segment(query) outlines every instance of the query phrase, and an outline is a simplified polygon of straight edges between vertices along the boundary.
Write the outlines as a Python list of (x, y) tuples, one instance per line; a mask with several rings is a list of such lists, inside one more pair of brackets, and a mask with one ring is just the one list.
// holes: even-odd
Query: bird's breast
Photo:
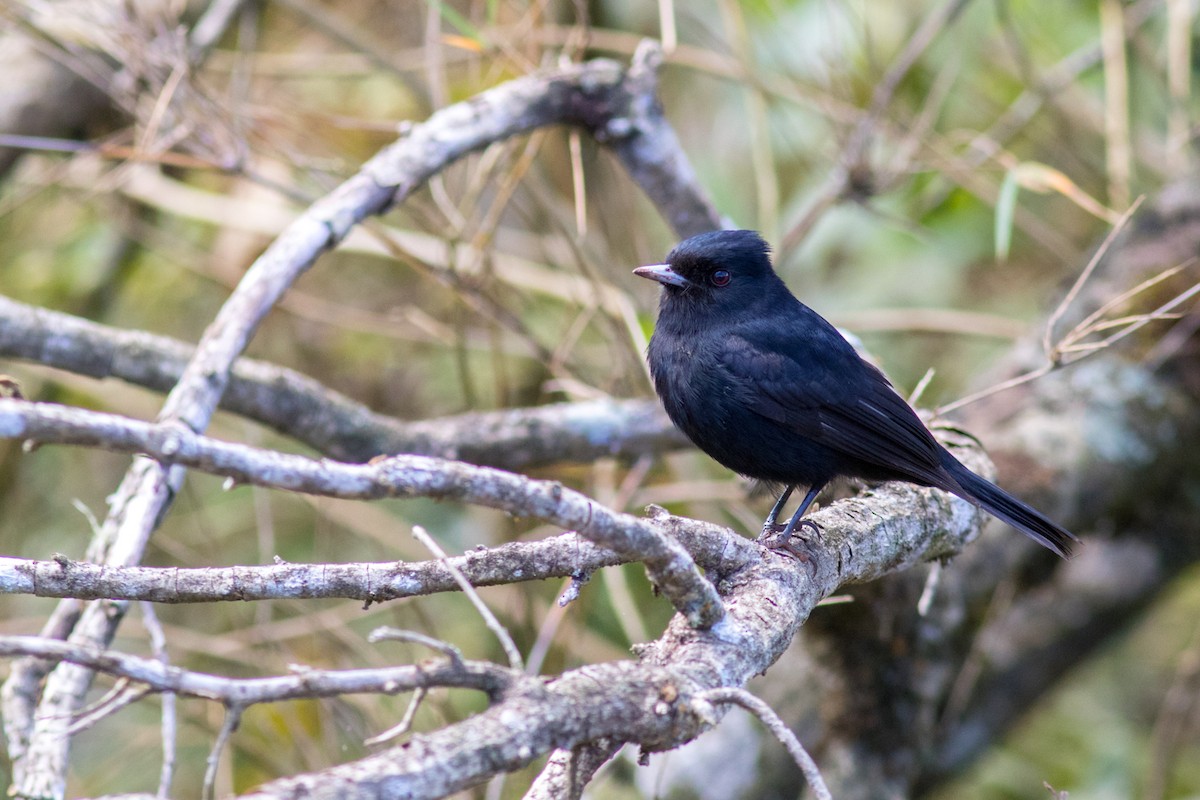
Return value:
[[(831, 451), (759, 411), (755, 399), (763, 390), (763, 385), (783, 378), (775, 359), (748, 352), (736, 335), (663, 336), (656, 330), (647, 355), (655, 387), (670, 419), (696, 446), (724, 466), (743, 475), (777, 483), (810, 485), (824, 482), (837, 472)], [(751, 363), (738, 366), (738, 359), (749, 359)], [(748, 382), (746, 375), (754, 375), (755, 383)]]
[(746, 413), (746, 408), (740, 400), (738, 388), (712, 352), (712, 344), (703, 338), (661, 337), (657, 335), (651, 341), (648, 361), (657, 392), (669, 417), (695, 444), (711, 454), (711, 441), (727, 432), (738, 415)]

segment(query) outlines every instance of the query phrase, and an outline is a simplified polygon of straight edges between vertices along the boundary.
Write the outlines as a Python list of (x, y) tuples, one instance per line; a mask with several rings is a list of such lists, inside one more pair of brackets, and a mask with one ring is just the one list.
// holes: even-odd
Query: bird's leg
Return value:
[(760, 539), (770, 535), (776, 533), (777, 521), (779, 515), (785, 504), (790, 497), (795, 488), (794, 484), (785, 487), (769, 513), (763, 526)]
[(812, 486), (791, 518), (781, 535), (782, 545), (786, 546), (790, 538), (795, 531), (797, 527), (810, 526), (815, 534), (819, 534), (820, 530), (816, 523), (809, 520), (802, 520), (803, 516), (818, 494), (824, 487), (825, 483), (819, 483)]

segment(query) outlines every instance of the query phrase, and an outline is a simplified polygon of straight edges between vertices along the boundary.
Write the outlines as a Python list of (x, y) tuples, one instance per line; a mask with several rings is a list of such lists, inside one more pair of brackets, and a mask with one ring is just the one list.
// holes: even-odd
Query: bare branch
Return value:
[[(458, 569), (474, 586), (493, 586), (586, 574), (636, 559), (621, 556), (574, 533), (565, 533), (534, 542), (512, 542), (489, 548), (472, 550), (444, 561), (331, 563), (308, 564), (285, 562), (266, 565), (190, 568), (166, 567), (109, 567), (56, 556), (48, 561), (0, 557), (0, 593), (85, 600), (104, 599), (166, 603), (237, 602), (277, 599), (348, 598), (367, 604), (457, 590), (458, 585), (448, 566)], [(718, 574), (730, 573), (752, 558), (757, 546), (721, 527), (693, 520), (672, 526), (669, 534), (681, 543), (701, 566)], [(665, 531), (661, 520), (671, 519), (666, 515), (650, 522)]]
[(394, 694), (432, 686), (475, 689), (494, 697), (502, 696), (517, 680), (527, 680), (522, 674), (487, 662), (445, 660), (424, 663), (420, 665), (337, 671), (303, 669), (293, 675), (262, 678), (235, 679), (186, 670), (151, 659), (31, 636), (2, 636), (0, 640), (0, 656), (31, 656), (75, 663), (93, 670), (139, 682), (153, 690), (218, 701), (230, 706), (246, 707), (255, 704), (306, 698), (329, 697), (355, 693)]
[(386, 626), (373, 630), (367, 640), (373, 643), (383, 641), (402, 641), (418, 643), (442, 653), (447, 656), (453, 666), (460, 667), (463, 663), (463, 656), (461, 650), (453, 645), (418, 632), (394, 628)]
[(363, 465), (317, 460), (212, 440), (177, 424), (152, 424), (85, 410), (11, 399), (0, 400), (0, 437), (30, 439), (43, 443), (72, 443), (150, 455), (161, 463), (195, 468), (242, 483), (351, 499), (379, 499), (385, 497), (424, 497), (463, 501), (552, 522), (572, 530), (602, 546), (644, 563), (656, 585), (694, 625), (709, 627), (721, 618), (722, 607), (710, 583), (700, 574), (687, 551), (640, 518), (614, 512), (557, 482), (539, 481), (495, 469), (420, 456), (398, 456)]
[[(813, 515), (825, 534), (796, 557), (773, 553), (747, 543), (745, 553), (752, 556), (738, 570), (718, 571), (733, 602), (726, 617), (709, 632), (697, 631), (677, 617), (662, 639), (642, 649), (642, 663), (600, 664), (568, 673), (526, 696), (523, 690), (471, 720), (420, 737), (403, 748), (319, 773), (267, 784), (256, 796), (289, 796), (332, 782), (349, 798), (376, 791), (380, 780), (405, 782), (414, 797), (439, 797), (501, 771), (519, 767), (549, 750), (572, 749), (606, 736), (635, 741), (654, 751), (692, 739), (714, 722), (697, 693), (723, 686), (739, 686), (768, 667), (790, 643), (793, 634), (817, 603), (847, 581), (861, 581), (954, 551), (977, 533), (981, 515), (966, 503), (942, 493), (902, 484), (887, 484), (868, 497), (839, 502)], [(216, 697), (227, 704), (283, 698), (319, 687), (331, 693), (378, 686), (382, 674), (404, 682), (398, 688), (457, 684), (421, 678), (404, 670), (316, 673), (320, 680), (269, 678), (235, 684), (169, 668), (154, 660), (134, 660), (68, 644), (29, 638), (10, 651), (74, 658), (94, 668), (117, 670), (162, 689)], [(698, 524), (658, 513), (653, 522), (667, 532)], [(975, 450), (959, 454), (983, 471)], [(489, 675), (512, 675), (493, 666)]]
[[(742, 685), (777, 659), (817, 603), (846, 581), (870, 580), (880, 573), (948, 552), (978, 532), (979, 514), (964, 502), (937, 492), (900, 484), (886, 484), (872, 498), (845, 501), (817, 512), (813, 517), (825, 532), (796, 558), (760, 549), (759, 558), (721, 581), (729, 593), (728, 613), (712, 630), (696, 630), (676, 616), (661, 639), (639, 649), (640, 661), (596, 664), (568, 672), (545, 683), (537, 695), (526, 698), (514, 690), (505, 701), (466, 721), (419, 737), (404, 747), (317, 773), (270, 782), (247, 796), (256, 798), (299, 798), (335, 788), (343, 798), (402, 796), (415, 800), (440, 797), (528, 764), (545, 752), (570, 750), (609, 738), (614, 743), (633, 741), (650, 751), (667, 749), (694, 738), (715, 723), (711, 703), (702, 701), (705, 690)], [(569, 796), (544, 793), (570, 786), (570, 766), (560, 755), (539, 796)], [(580, 774), (586, 779), (613, 750), (606, 744)], [(928, 527), (930, 518), (941, 519), (945, 526)], [(674, 518), (664, 523), (688, 524)]]
[(422, 687), (415, 690), (408, 706), (400, 721), (396, 725), (381, 733), (363, 740), (365, 745), (383, 744), (404, 734), (410, 729), (418, 709), (428, 694), (428, 690)]
[[(163, 759), (157, 793), (158, 798), (169, 798), (176, 762), (176, 745), (178, 728), (176, 695), (170, 691), (162, 694), (162, 720), (161, 724)], [(166, 636), (152, 604), (145, 602), (140, 605), (143, 622), (149, 634), (154, 655), (164, 666), (169, 664)]]
[[(176, 464), (231, 478), (235, 482), (351, 499), (407, 498), (420, 496), (467, 502), (544, 520), (572, 529), (594, 542), (647, 563), (661, 580), (660, 589), (681, 591), (685, 607), (699, 614), (709, 613), (706, 580), (694, 587), (687, 584), (694, 565), (687, 553), (649, 521), (613, 511), (556, 482), (536, 480), (490, 468), (419, 456), (396, 456), (365, 465), (318, 460), (214, 440), (175, 425), (147, 423), (113, 415), (45, 403), (2, 398), (0, 402), (0, 437), (30, 439), (40, 444), (75, 444), (148, 455), (165, 463)], [(849, 580), (868, 580), (891, 570), (914, 553), (894, 550), (899, 534), (928, 557), (958, 550), (959, 542), (916, 528), (906, 531), (891, 529), (889, 535), (859, 543), (845, 568)], [(972, 520), (979, 512), (963, 501), (955, 505), (948, 494), (930, 494), (955, 518), (965, 511)], [(861, 513), (856, 504), (878, 505), (860, 497), (830, 507), (827, 512)], [(905, 516), (910, 509), (876, 509), (874, 517)], [(677, 519), (656, 519), (668, 532)], [(952, 447), (970, 444), (961, 439), (947, 442)], [(672, 560), (682, 552), (686, 562)], [(838, 544), (830, 534), (825, 543)]]
[[(370, 603), (458, 590), (456, 581), (445, 563), (440, 561), (299, 564), (290, 562), (267, 565), (189, 568), (163, 567), (109, 567), (57, 557), (50, 560), (30, 560), (0, 557), (0, 593), (87, 600), (100, 599), (152, 601), (159, 603), (190, 603), (284, 599), (348, 598)], [(527, 543), (510, 543), (484, 551), (471, 551), (450, 560), (477, 587), (569, 576), (577, 569), (593, 570), (629, 561), (570, 532), (550, 539)]]
[[(687, 443), (654, 401), (606, 399), (468, 414), (416, 422), (404, 422), (382, 415), (298, 372), (261, 361), (240, 357), (234, 364), (228, 389), (221, 399), (221, 408), (255, 420), (339, 460), (362, 462), (376, 456), (403, 452), (457, 459), (516, 471), (570, 461), (589, 462), (600, 456), (628, 458), (685, 447)], [(164, 393), (177, 382), (194, 349), (184, 342), (144, 332), (110, 327), (67, 314), (31, 306), (0, 296), (0, 356), (23, 359), (95, 378), (111, 377)]]
[(220, 762), (220, 756), (232, 735), (240, 723), (244, 709), (244, 705), (236, 704), (226, 706), (224, 719), (211, 748), (207, 758), (201, 793), (202, 800), (211, 800), (214, 796), (216, 777)]

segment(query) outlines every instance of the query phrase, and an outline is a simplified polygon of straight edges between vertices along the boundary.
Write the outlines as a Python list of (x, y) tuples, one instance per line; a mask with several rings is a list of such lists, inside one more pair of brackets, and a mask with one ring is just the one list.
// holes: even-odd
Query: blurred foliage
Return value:
[[(310, 2), (253, 4), (191, 80), (237, 122), (192, 118), (198, 132), (227, 123), (249, 153), (240, 170), (163, 167), (169, 181), (148, 195), (128, 191), (132, 169), (117, 157), (29, 153), (0, 193), (0, 290), (14, 299), (194, 342), (241, 274), (270, 241), (273, 219), (322, 195), (411, 123), (442, 106), (539, 67), (600, 55), (627, 60), (641, 37), (675, 36), (661, 79), (665, 110), (722, 213), (780, 243), (811, 213), (884, 78), (935, 3), (709, 0), (674, 4), (673, 34), (660, 23), (668, 3), (369, 0)], [(934, 368), (926, 405), (955, 398), (1052, 305), (1109, 225), (1060, 192), (1017, 191), (1009, 215), (996, 214), (1005, 179), (1021, 164), (1044, 163), (1110, 210), (1192, 167), (1191, 142), (1171, 137), (1173, 115), (1190, 134), (1196, 99), (1171, 99), (1169, 77), (1194, 66), (1167, 58), (1165, 3), (1116, 4), (1126, 15), (1129, 107), (1111, 106), (1097, 3), (970, 2), (914, 62), (874, 124), (849, 197), (811, 215), (812, 230), (779, 256), (780, 269), (797, 294), (835, 321), (850, 319), (903, 390)], [(667, 227), (611, 158), (588, 139), (555, 129), (490, 148), (457, 164), (382, 221), (393, 230), (427, 233), (444, 241), (444, 262), (464, 243), (482, 246), (486, 257), (464, 269), (345, 247), (323, 258), (258, 332), (250, 353), (299, 369), (381, 411), (411, 419), (605, 394), (649, 395), (640, 352), (653, 320), (654, 289), (630, 276), (631, 267), (660, 259), (673, 242)], [(1197, 651), (1193, 629), (1200, 602), (1195, 575), (1036, 711), (994, 754), (941, 794), (946, 797), (1040, 797), (1042, 780), (1089, 798), (1135, 796), (1163, 769), (1164, 798), (1200, 793), (1195, 716), (1170, 763), (1154, 766), (1164, 744), (1153, 736), (1172, 677)], [(194, 474), (153, 542), (149, 563), (191, 565), (427, 558), (408, 530), (423, 524), (451, 551), (549, 532), (499, 514), (422, 501), (362, 505), (222, 488), (219, 480)], [(352, 603), (276, 603), (158, 608), (175, 663), (227, 674), (277, 674), (292, 662), (332, 668), (399, 663), (428, 656), (413, 644), (366, 645), (366, 632), (382, 623), (427, 631), (477, 657), (504, 658), (465, 600), (449, 596), (360, 608)], [(0, 442), (0, 540), (7, 555), (84, 557), (90, 513), (101, 518), (126, 457), (46, 447), (30, 454)], [(525, 651), (547, 636), (546, 671), (628, 655), (628, 645), (662, 629), (670, 609), (650, 593), (639, 568), (599, 575), (560, 619), (554, 584), (482, 591)], [(408, 699), (369, 697), (255, 708), (246, 715), (223, 764), (218, 792), (243, 790), (268, 777), (356, 758), (368, 751), (361, 741), (397, 722)], [(629, 466), (607, 462), (547, 471), (603, 500), (635, 509), (650, 501), (754, 531), (764, 502), (698, 454), (663, 458), (644, 485), (622, 487)], [(159, 760), (153, 703), (130, 707), (78, 739), (71, 792), (153, 790)], [(26, 395), (152, 418), (161, 400), (147, 391), (2, 361), (0, 371), (19, 377)], [(178, 788), (197, 786), (220, 711), (210, 703), (181, 699)], [(0, 602), (0, 631), (35, 632), (54, 601), (5, 596)], [(418, 731), (480, 709), (480, 697), (436, 691), (415, 720)], [(633, 317), (545, 279), (574, 276), (623, 290)], [(287, 450), (296, 445), (242, 420), (220, 415), (211, 434)], [(980, 323), (930, 333), (920, 323), (927, 308), (973, 311)], [(101, 132), (109, 144), (137, 145), (150, 162), (164, 154), (152, 134), (134, 128)], [(597, 786), (597, 797), (635, 797), (630, 768), (618, 763)], [(1113, 130), (1129, 133), (1128, 184), (1113, 169)], [(146, 653), (145, 633), (134, 619), (124, 627), (120, 647)], [(997, 219), (1012, 219), (1005, 260), (996, 258)], [(521, 256), (542, 272), (522, 274), (497, 255)], [(216, 208), (175, 195), (181, 185), (218, 201)], [(572, 199), (575, 180), (584, 181), (586, 208)], [(111, 759), (116, 733), (128, 756)], [(519, 775), (503, 795), (519, 797)]]

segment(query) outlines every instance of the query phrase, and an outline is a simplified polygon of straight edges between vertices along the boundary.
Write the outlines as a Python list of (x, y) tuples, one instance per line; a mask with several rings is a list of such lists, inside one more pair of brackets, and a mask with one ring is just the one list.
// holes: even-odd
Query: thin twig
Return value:
[(524, 671), (524, 663), (520, 653), (508, 630), (502, 625), (488, 606), (483, 601), (476, 590), (457, 567), (451, 564), (446, 553), (422, 526), (417, 525), (412, 528), (413, 536), (447, 567), (466, 596), (474, 606), (489, 628), (496, 636), (505, 651), (510, 667), (519, 671)]
[(940, 416), (984, 398), (1030, 382), (1046, 375), (1054, 370), (1054, 364), (1048, 362), (1042, 366), (1028, 372), (1000, 382), (984, 389), (967, 395), (955, 401), (938, 407), (935, 411), (935, 416)]
[(941, 580), (943, 565), (943, 561), (935, 561), (931, 566), (926, 578), (922, 591), (916, 606), (918, 614), (922, 617), (927, 616), (934, 600)]
[[(1133, 333), (1152, 321), (1177, 318), (1177, 315), (1169, 313), (1183, 303), (1200, 293), (1200, 283), (1196, 283), (1186, 290), (1180, 293), (1148, 314), (1138, 315), (1128, 318), (1134, 320), (1121, 330), (1097, 342), (1069, 346), (1073, 349), (1084, 349), (1088, 354), (1105, 348)], [(1068, 363), (1074, 363), (1080, 359), (1075, 358)], [(1062, 352), (1068, 352), (1068, 348), (1062, 348)]]
[[(163, 692), (161, 697), (162, 711), (162, 720), (161, 724), (163, 757), (157, 796), (164, 799), (169, 797), (176, 762), (177, 720), (177, 697), (174, 692)], [(140, 605), (143, 623), (149, 635), (154, 656), (166, 667), (170, 663), (166, 636), (152, 604), (144, 601)]]
[(1052, 343), (1054, 328), (1063, 317), (1112, 245), (1141, 205), (1145, 199), (1144, 195), (1138, 197), (1134, 202), (1120, 217), (1106, 236), (1102, 243), (1061, 301), (1048, 318), (1043, 336), (1043, 351), (1048, 357), (1053, 351)]
[(364, 740), (364, 745), (372, 745), (381, 744), (401, 736), (409, 730), (419, 707), (429, 693), (425, 687), (418, 687), (414, 692), (401, 719), (395, 726)]
[(237, 704), (227, 704), (225, 710), (225, 718), (206, 760), (206, 767), (202, 787), (202, 800), (212, 800), (215, 793), (215, 785), (221, 754), (233, 733), (240, 723), (244, 710), (244, 706)]
[[(532, 675), (539, 674), (557, 631), (566, 614), (566, 604), (552, 600), (547, 606), (546, 612), (533, 645), (531, 646), (525, 668), (526, 673)], [(574, 583), (574, 577), (567, 581), (568, 587)]]
[[(401, 641), (418, 643), (442, 653), (450, 659), (452, 665), (460, 668), (464, 666), (463, 654), (459, 648), (448, 642), (414, 631), (384, 626), (376, 629), (369, 634), (368, 641), (374, 643), (381, 641)], [(441, 560), (445, 563), (444, 555)]]
[[(259, 600), (338, 598), (353, 599), (368, 603), (455, 591), (459, 587), (444, 563), (437, 560), (333, 563), (278, 562), (273, 564), (217, 567), (108, 567), (57, 555), (43, 561), (0, 556), (0, 593), (83, 600), (102, 599), (174, 603), (243, 602)], [(482, 549), (473, 549), (450, 560), (475, 587), (570, 577), (574, 583), (586, 583), (587, 576), (602, 568), (637, 561), (635, 556), (621, 556), (570, 531), (535, 541), (506, 543)], [(754, 545), (737, 537), (730, 539), (726, 528), (693, 521), (687, 528), (672, 529), (669, 535), (680, 543), (703, 568), (735, 569), (758, 557)], [(512, 564), (520, 564), (520, 575), (513, 574)]]
[(930, 367), (926, 371), (922, 377), (914, 387), (908, 398), (908, 404), (916, 406), (935, 377), (936, 372), (934, 368)]
[(1078, 329), (1097, 329), (1104, 324), (1098, 321), (1110, 311), (1124, 304), (1142, 292), (1182, 272), (1187, 265), (1195, 262), (1195, 259), (1191, 259), (1185, 264), (1167, 269), (1106, 301), (1096, 310), (1083, 319), (1078, 325)]
[(701, 697), (715, 704), (734, 704), (742, 707), (757, 717), (784, 746), (804, 775), (817, 800), (832, 800), (832, 795), (824, 781), (816, 764), (795, 735), (769, 705), (746, 690), (738, 688), (718, 688), (703, 692)]
[[(1065, 334), (1057, 343), (1053, 339), (1055, 326), (1062, 319), (1115, 241), (1144, 200), (1142, 195), (1122, 214), (1088, 263), (1049, 317), (1042, 338), (1042, 347), (1047, 361), (1042, 365), (1027, 372), (968, 395), (936, 409), (935, 415), (939, 416), (979, 400), (1043, 377), (1058, 368), (1078, 361), (1105, 348), (1135, 331), (1151, 321), (1164, 318), (1165, 314), (1200, 291), (1200, 285), (1191, 288), (1149, 314), (1129, 316), (1129, 325), (1099, 342), (1081, 343), (1081, 339), (1112, 326), (1107, 322), (1098, 322), (1099, 315), (1117, 305), (1119, 301), (1129, 298), (1165, 279), (1162, 275), (1142, 282), (1106, 303)], [(1182, 266), (1165, 271), (1171, 273), (1178, 272)]]
[(432, 686), (473, 689), (495, 696), (503, 693), (513, 682), (525, 678), (522, 674), (488, 662), (465, 660), (456, 664), (450, 659), (424, 662), (418, 665), (342, 670), (303, 669), (286, 675), (257, 678), (230, 678), (170, 666), (153, 659), (33, 636), (0, 636), (0, 656), (30, 656), (75, 664), (141, 684), (156, 692), (170, 692), (245, 707), (256, 704), (354, 694), (394, 694)]
[(129, 680), (123, 678), (117, 681), (115, 685), (100, 698), (79, 712), (67, 728), (67, 735), (73, 736), (90, 728), (101, 721), (145, 697), (149, 690), (141, 686), (133, 686)]

